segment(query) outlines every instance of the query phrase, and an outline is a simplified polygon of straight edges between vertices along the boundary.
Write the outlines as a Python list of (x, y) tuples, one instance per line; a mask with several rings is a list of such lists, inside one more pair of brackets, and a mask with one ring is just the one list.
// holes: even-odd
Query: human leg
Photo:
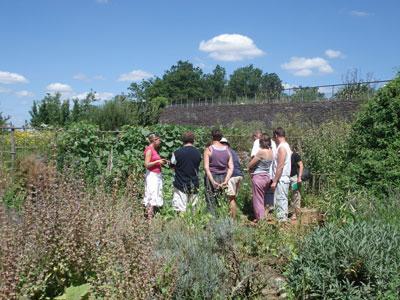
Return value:
[(158, 173), (147, 171), (145, 175), (145, 193), (143, 203), (146, 209), (147, 218), (151, 219), (154, 214), (154, 207), (161, 207), (163, 204), (163, 199), (162, 190), (163, 184), (162, 175)]
[(182, 212), (186, 211), (188, 198), (186, 193), (183, 192), (176, 188), (174, 188), (174, 192), (173, 197), (172, 204), (175, 211)]
[(266, 188), (267, 182), (267, 175), (265, 174), (254, 174), (252, 177), (252, 183), (253, 203), (253, 207), (255, 218), (258, 220), (262, 219), (265, 217), (264, 196)]
[(298, 183), (297, 182), (297, 175), (290, 177), (291, 185), (291, 201), (290, 206), (292, 213), (292, 219), (296, 219), (298, 214), (300, 213), (301, 202), (301, 198), (300, 187)]
[(287, 221), (288, 211), (288, 195), (289, 185), (290, 185), (289, 181), (282, 181), (282, 180), (278, 182), (278, 183), (275, 190), (275, 205), (277, 217), (278, 221)]
[(241, 180), (242, 182), (243, 177), (241, 176), (237, 176), (230, 178), (230, 179), (228, 183), (228, 191), (227, 193), (229, 200), (230, 214), (233, 219), (237, 218), (236, 217), (237, 211), (237, 206), (236, 199), (240, 185)]

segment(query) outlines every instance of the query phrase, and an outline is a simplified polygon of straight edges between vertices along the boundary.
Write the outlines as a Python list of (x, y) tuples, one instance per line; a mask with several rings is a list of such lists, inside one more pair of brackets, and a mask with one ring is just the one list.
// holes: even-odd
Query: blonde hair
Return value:
[(158, 138), (160, 137), (156, 134), (154, 133), (150, 133), (152, 134), (149, 134), (147, 138), (150, 143), (152, 143)]

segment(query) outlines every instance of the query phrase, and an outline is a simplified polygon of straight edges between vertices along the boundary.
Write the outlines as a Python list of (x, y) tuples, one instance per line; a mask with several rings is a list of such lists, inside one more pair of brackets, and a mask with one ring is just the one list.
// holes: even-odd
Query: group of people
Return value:
[[(295, 219), (299, 211), (301, 198), (299, 188), (302, 182), (303, 164), (297, 151), (293, 152), (286, 140), (285, 130), (280, 127), (274, 130), (272, 138), (258, 130), (253, 134), (254, 141), (250, 161), (247, 166), (252, 182), (252, 200), (255, 222), (264, 218), (269, 210), (275, 210), (278, 221), (287, 221), (289, 214), (288, 196), (290, 185), (292, 189), (292, 202), (293, 212), (290, 218)], [(189, 206), (195, 206), (198, 201), (199, 179), (199, 170), (202, 156), (199, 150), (194, 146), (195, 138), (193, 132), (189, 131), (182, 134), (183, 146), (174, 152), (170, 160), (160, 157), (158, 150), (161, 144), (161, 138), (155, 134), (148, 135), (149, 143), (144, 152), (146, 172), (145, 179), (145, 193), (143, 203), (145, 205), (148, 218), (152, 218), (155, 207), (163, 206), (162, 185), (162, 167), (168, 164), (175, 172), (173, 184), (174, 190), (172, 202), (173, 208), (178, 212), (185, 212)], [(228, 141), (219, 129), (213, 129), (211, 133), (211, 140), (206, 146), (203, 153), (205, 197), (208, 210), (213, 214), (220, 200), (226, 198), (221, 195), (227, 194), (231, 216), (235, 219), (237, 211), (236, 198), (238, 194), (239, 188), (244, 176), (238, 154), (231, 148)]]

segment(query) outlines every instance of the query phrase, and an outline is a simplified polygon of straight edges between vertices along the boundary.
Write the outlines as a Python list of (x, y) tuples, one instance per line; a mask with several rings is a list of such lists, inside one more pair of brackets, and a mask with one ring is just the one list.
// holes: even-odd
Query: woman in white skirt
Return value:
[(167, 160), (161, 158), (157, 151), (159, 149), (161, 141), (159, 136), (155, 134), (150, 134), (148, 137), (150, 144), (145, 148), (144, 152), (146, 172), (145, 177), (145, 193), (143, 201), (147, 211), (147, 216), (150, 220), (153, 216), (154, 212), (154, 207), (160, 207), (163, 205), (162, 186), (163, 183), (162, 178), (161, 169), (162, 165), (166, 164)]

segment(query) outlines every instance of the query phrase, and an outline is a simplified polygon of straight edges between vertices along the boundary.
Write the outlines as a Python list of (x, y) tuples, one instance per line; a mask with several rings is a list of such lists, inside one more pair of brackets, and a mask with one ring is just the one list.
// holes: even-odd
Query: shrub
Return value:
[(387, 193), (391, 188), (400, 186), (400, 78), (400, 73), (396, 78), (378, 91), (376, 96), (367, 103), (363, 110), (359, 113), (350, 133), (351, 141), (349, 144), (349, 150), (347, 158), (348, 166), (348, 174), (357, 184), (374, 190), (380, 193)]
[(400, 295), (400, 247), (400, 231), (391, 226), (377, 222), (358, 222), (340, 227), (331, 224), (323, 228), (319, 228), (306, 237), (299, 250), (298, 255), (287, 267), (288, 285), (296, 298), (363, 299), (397, 299)]
[(115, 299), (128, 299), (145, 298), (151, 295), (158, 263), (153, 257), (152, 236), (151, 231), (140, 210), (132, 199), (138, 198), (134, 178), (128, 185), (127, 194), (120, 196), (116, 193), (106, 194), (101, 186), (89, 193), (82, 180), (59, 175), (54, 171), (44, 175), (42, 182), (35, 188), (26, 201), (20, 215), (16, 218), (1, 207), (0, 212), (0, 298), (14, 298), (45, 299), (61, 295), (68, 286), (79, 286), (85, 283), (91, 283), (91, 294), (98, 298)]
[(338, 121), (330, 121), (322, 124), (319, 127), (306, 130), (301, 134), (302, 138), (300, 145), (299, 145), (301, 153), (303, 154), (305, 166), (310, 169), (312, 173), (331, 174), (335, 174), (339, 175), (343, 166), (345, 156), (347, 152), (347, 143), (350, 130), (350, 124), (344, 121), (336, 120)]
[(180, 222), (175, 222), (174, 224), (170, 224), (168, 230), (160, 235), (159, 253), (166, 261), (173, 265), (174, 271), (174, 278), (169, 280), (175, 283), (173, 291), (173, 298), (180, 299), (221, 299), (226, 298), (229, 292), (229, 287), (226, 283), (228, 276), (223, 259), (219, 254), (220, 248), (212, 232), (187, 228)]

